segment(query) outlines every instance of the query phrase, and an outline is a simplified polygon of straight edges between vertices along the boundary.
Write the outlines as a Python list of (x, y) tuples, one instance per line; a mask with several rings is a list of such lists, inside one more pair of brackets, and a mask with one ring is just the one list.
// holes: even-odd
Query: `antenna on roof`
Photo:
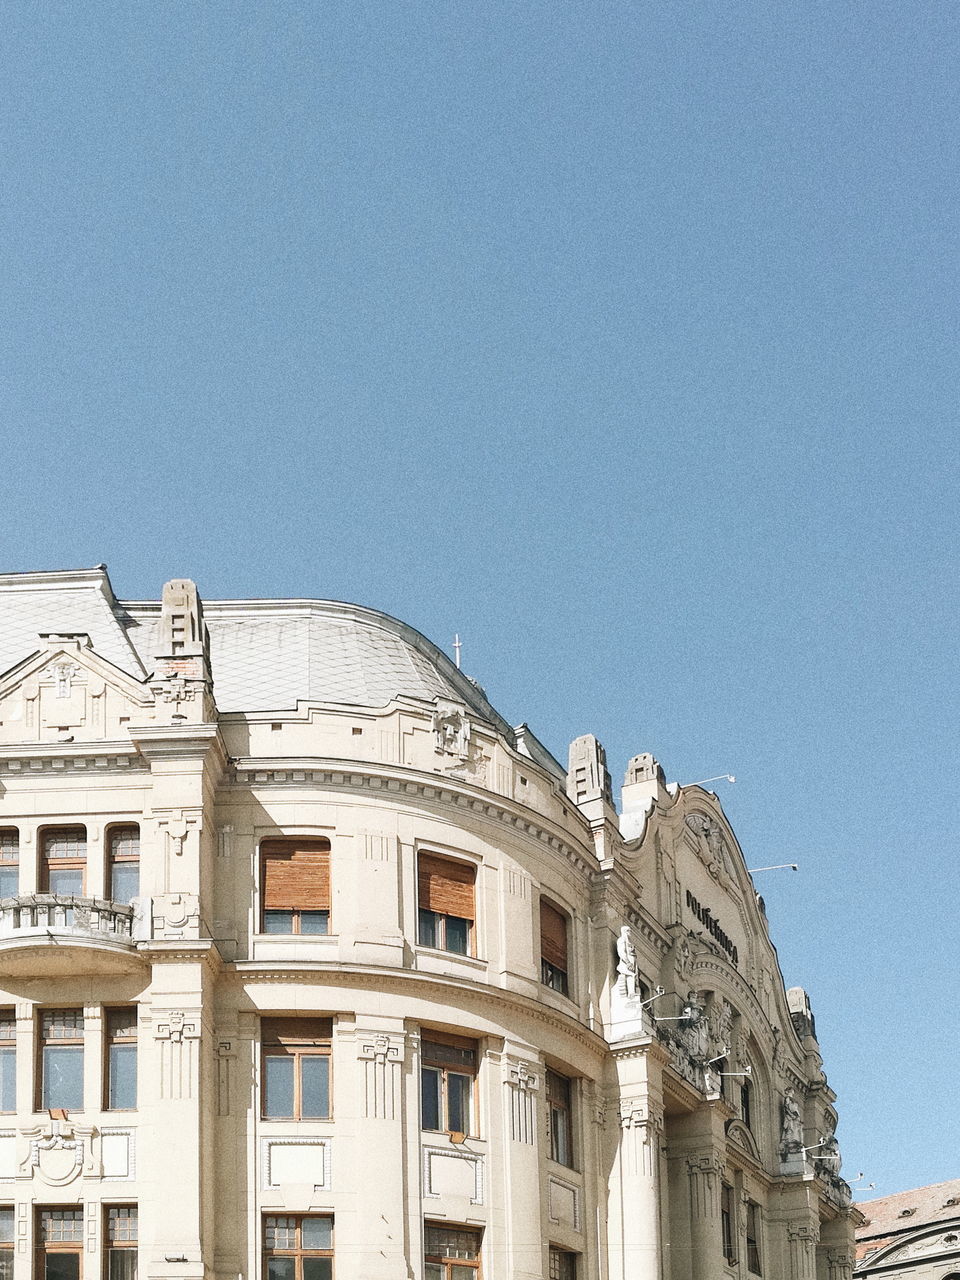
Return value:
[(462, 643), (458, 634), (456, 632), (453, 643), (453, 648), (455, 652), (455, 663), (458, 670), (461, 666), (461, 653)]

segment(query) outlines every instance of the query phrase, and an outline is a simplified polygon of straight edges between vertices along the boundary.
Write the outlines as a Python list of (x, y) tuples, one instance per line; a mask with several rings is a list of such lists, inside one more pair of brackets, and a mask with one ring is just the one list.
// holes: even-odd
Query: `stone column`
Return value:
[(721, 1201), (722, 1163), (717, 1150), (712, 1149), (689, 1155), (686, 1162), (690, 1197), (691, 1261), (691, 1280), (715, 1280), (722, 1257)]
[(828, 1280), (852, 1280), (854, 1260), (852, 1254), (844, 1250), (838, 1251), (830, 1250), (827, 1255), (828, 1269)]
[(504, 1227), (506, 1248), (503, 1274), (514, 1280), (541, 1280), (543, 1263), (542, 1198), (539, 1149), (540, 1131), (539, 1119), (544, 1095), (544, 1073), (536, 1051), (533, 1047), (508, 1043), (501, 1060), (502, 1090)]
[(790, 1280), (816, 1280), (816, 1257), (817, 1233), (813, 1226), (803, 1223), (793, 1223), (788, 1226), (788, 1249), (790, 1269)]
[(617, 1143), (610, 1180), (608, 1229), (609, 1235), (610, 1280), (661, 1280), (660, 1189), (660, 1137), (663, 1125), (662, 1090), (662, 1070), (668, 1058), (659, 1043), (647, 1037), (617, 1043), (613, 1048), (619, 1087), (616, 1115), (618, 1123)]

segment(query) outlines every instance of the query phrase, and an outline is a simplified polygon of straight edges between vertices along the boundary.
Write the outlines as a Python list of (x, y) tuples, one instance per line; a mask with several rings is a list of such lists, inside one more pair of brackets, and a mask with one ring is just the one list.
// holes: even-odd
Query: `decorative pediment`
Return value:
[(757, 1161), (761, 1161), (760, 1151), (753, 1133), (741, 1120), (733, 1119), (727, 1122), (726, 1129), (727, 1140), (734, 1144)]
[(147, 687), (98, 655), (92, 648), (88, 635), (52, 635), (40, 637), (41, 648), (0, 680), (0, 745), (113, 740), (124, 738), (126, 722), (145, 720), (155, 699)]
[(870, 1257), (871, 1265), (882, 1261), (884, 1264), (906, 1262), (917, 1258), (942, 1256), (944, 1261), (954, 1261), (960, 1259), (960, 1223), (955, 1222), (950, 1226), (941, 1223), (935, 1228), (922, 1229), (906, 1240), (901, 1239), (886, 1249), (882, 1249)]

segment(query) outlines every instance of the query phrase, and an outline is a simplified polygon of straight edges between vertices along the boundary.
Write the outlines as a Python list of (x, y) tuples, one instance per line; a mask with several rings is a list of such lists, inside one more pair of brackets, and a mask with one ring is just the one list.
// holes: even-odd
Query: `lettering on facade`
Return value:
[(686, 904), (706, 930), (728, 955), (734, 965), (738, 965), (738, 948), (720, 926), (718, 921), (708, 907), (703, 907), (690, 891), (686, 890), (685, 898)]

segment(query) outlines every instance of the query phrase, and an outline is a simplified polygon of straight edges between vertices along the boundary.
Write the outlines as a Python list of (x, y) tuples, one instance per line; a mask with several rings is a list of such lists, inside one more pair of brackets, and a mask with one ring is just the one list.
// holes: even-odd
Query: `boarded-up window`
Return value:
[(263, 928), (265, 933), (286, 934), (326, 934), (329, 930), (330, 894), (330, 843), (326, 840), (270, 840), (261, 845)]
[(566, 915), (547, 901), (541, 898), (540, 905), (541, 979), (546, 986), (566, 994), (568, 990), (568, 919)]

